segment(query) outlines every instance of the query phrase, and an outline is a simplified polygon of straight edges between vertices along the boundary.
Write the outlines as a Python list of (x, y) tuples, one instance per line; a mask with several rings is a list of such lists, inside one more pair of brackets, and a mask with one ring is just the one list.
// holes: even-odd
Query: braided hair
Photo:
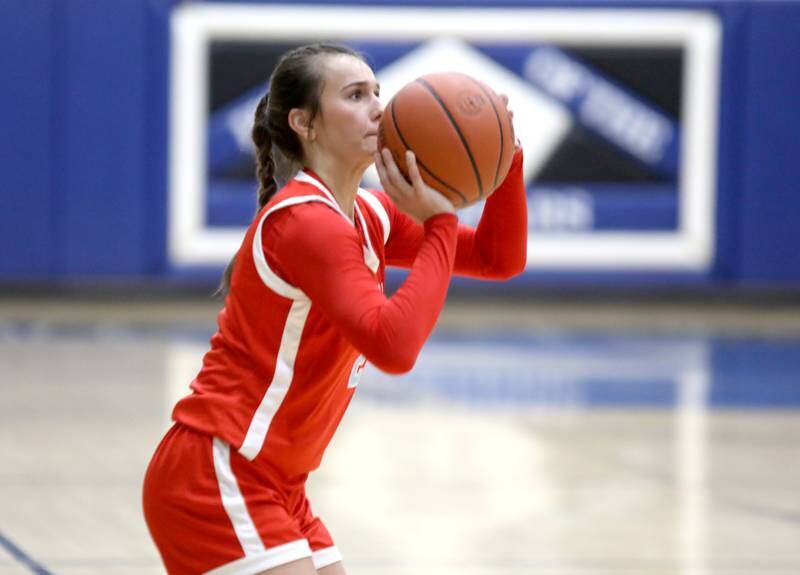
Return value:
[(259, 209), (264, 207), (271, 197), (277, 192), (276, 167), (272, 146), (272, 139), (267, 124), (267, 113), (269, 102), (268, 94), (261, 98), (256, 109), (254, 126), (252, 130), (252, 137), (256, 150), (256, 173), (259, 184), (258, 195), (258, 203)]

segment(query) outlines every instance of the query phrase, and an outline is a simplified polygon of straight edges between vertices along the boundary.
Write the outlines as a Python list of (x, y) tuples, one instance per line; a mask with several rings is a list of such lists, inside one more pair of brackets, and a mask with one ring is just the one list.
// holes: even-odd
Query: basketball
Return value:
[(469, 205), (490, 195), (502, 181), (510, 168), (514, 151), (515, 139), (512, 122), (504, 102), (491, 88), (481, 81), (461, 73), (437, 73), (423, 76), (405, 85), (388, 103), (384, 111), (379, 131), (379, 149), (388, 148), (402, 173), (408, 178), (405, 153), (409, 149), (413, 151), (422, 177), (426, 184), (442, 193), (457, 207)]

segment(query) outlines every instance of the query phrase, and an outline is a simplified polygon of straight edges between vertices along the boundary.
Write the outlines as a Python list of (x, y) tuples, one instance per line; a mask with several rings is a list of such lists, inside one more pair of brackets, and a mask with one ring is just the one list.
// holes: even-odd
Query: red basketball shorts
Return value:
[(317, 569), (342, 560), (324, 524), (313, 514), (303, 488), (287, 490), (280, 488), (260, 470), (223, 441), (197, 432), (177, 423), (163, 439), (149, 465), (144, 482), (143, 507), (148, 527), (170, 575), (250, 575), (306, 557), (311, 557)]

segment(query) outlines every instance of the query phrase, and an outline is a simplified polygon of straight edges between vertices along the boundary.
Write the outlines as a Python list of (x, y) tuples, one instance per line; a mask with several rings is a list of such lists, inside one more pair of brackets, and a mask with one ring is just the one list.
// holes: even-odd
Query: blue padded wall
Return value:
[(49, 205), (52, 194), (53, 159), (56, 154), (55, 135), (51, 127), (51, 110), (49, 105), (54, 93), (51, 63), (53, 48), (53, 2), (40, 0), (4, 0), (0, 5), (0, 106), (0, 277), (34, 278), (47, 276), (50, 271), (50, 249), (51, 227)]
[(753, 4), (749, 17), (747, 61), (743, 63), (747, 74), (741, 85), (745, 93), (746, 130), (743, 137), (744, 153), (743, 194), (740, 205), (742, 242), (739, 260), (739, 276), (743, 281), (762, 282), (783, 282), (800, 279), (800, 144), (800, 20), (800, 3), (769, 3)]

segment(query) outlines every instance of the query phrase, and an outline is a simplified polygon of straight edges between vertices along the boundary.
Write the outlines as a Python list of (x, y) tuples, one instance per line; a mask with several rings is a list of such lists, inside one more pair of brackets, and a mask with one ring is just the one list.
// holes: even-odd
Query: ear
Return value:
[(310, 124), (309, 119), (309, 111), (301, 108), (294, 108), (290, 110), (288, 117), (289, 126), (294, 131), (305, 141), (313, 141), (315, 137), (313, 132), (313, 128)]

